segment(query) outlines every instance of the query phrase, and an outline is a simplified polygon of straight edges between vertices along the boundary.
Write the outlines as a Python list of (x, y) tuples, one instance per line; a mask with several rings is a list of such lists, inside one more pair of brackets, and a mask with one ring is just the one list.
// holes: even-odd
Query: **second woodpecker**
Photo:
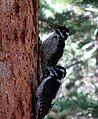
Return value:
[(52, 26), (51, 26), (53, 30), (54, 28), (55, 33), (50, 36), (44, 41), (43, 42), (41, 46), (41, 66), (42, 72), (45, 72), (47, 69), (47, 67), (55, 66), (58, 62), (61, 57), (62, 57), (64, 48), (65, 46), (65, 41), (68, 37), (69, 33), (69, 29), (67, 27), (61, 26)]
[(44, 118), (49, 112), (49, 111), (52, 107), (52, 102), (54, 98), (55, 98), (57, 93), (59, 89), (61, 84), (60, 81), (62, 79), (66, 76), (66, 69), (64, 67), (60, 66), (56, 65), (58, 66), (53, 66), (53, 67), (49, 69), (49, 71), (46, 78), (45, 76), (44, 78), (38, 88), (37, 87), (36, 95), (38, 99), (38, 108), (37, 115), (36, 119), (44, 119)]

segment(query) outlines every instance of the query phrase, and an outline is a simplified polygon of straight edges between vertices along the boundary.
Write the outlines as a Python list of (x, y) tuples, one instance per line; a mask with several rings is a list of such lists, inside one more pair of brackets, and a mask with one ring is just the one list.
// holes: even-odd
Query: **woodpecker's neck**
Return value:
[(60, 33), (60, 30), (57, 30), (56, 32), (59, 36), (60, 38), (65, 39), (64, 35), (61, 31)]
[(58, 75), (56, 71), (51, 70), (50, 72), (50, 76), (53, 77), (55, 77), (55, 79), (58, 79)]

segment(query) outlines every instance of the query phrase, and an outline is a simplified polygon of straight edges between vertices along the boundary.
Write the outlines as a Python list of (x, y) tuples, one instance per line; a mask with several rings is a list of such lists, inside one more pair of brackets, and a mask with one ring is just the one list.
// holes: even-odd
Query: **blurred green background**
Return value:
[(60, 90), (60, 94), (58, 94), (57, 99), (52, 109), (49, 114), (44, 118), (49, 119), (98, 119), (98, 35), (97, 31), (98, 27), (98, 1), (96, 0), (40, 0), (40, 15), (39, 19), (40, 37), (41, 40), (45, 40), (53, 31), (49, 28), (48, 24), (63, 25), (67, 25), (70, 30), (71, 36), (67, 39), (64, 51), (63, 57), (60, 59), (59, 64), (67, 68), (67, 75), (65, 79), (63, 80), (62, 89)]

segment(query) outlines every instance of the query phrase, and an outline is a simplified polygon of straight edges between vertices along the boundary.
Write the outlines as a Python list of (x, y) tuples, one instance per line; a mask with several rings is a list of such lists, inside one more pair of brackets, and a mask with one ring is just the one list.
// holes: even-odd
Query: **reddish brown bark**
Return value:
[(37, 84), (37, 76), (38, 46), (38, 0), (0, 0), (0, 119), (34, 119), (35, 113), (36, 110), (34, 109), (35, 105), (34, 100), (35, 102), (34, 95)]

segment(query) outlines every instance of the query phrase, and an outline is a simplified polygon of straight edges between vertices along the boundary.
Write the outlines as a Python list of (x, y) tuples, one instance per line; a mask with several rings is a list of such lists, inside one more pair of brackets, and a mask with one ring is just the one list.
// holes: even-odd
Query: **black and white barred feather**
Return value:
[(53, 68), (48, 71), (50, 72), (48, 76), (43, 79), (41, 83), (37, 89), (36, 96), (37, 94), (38, 102), (38, 107), (37, 118), (35, 119), (42, 119), (48, 114), (50, 109), (51, 109), (52, 105), (52, 100), (55, 98), (56, 94), (58, 91), (61, 84), (58, 80), (59, 78), (59, 80), (65, 77), (66, 73), (66, 69), (64, 67), (58, 66), (54, 66)]
[(44, 41), (42, 42), (41, 47), (41, 64), (42, 72), (44, 72), (47, 68), (48, 67), (55, 66), (61, 57), (62, 57), (64, 48), (65, 46), (65, 41), (67, 38), (69, 33), (69, 29), (67, 27), (59, 26), (55, 27), (51, 26), (55, 31), (55, 33), (53, 34)]

